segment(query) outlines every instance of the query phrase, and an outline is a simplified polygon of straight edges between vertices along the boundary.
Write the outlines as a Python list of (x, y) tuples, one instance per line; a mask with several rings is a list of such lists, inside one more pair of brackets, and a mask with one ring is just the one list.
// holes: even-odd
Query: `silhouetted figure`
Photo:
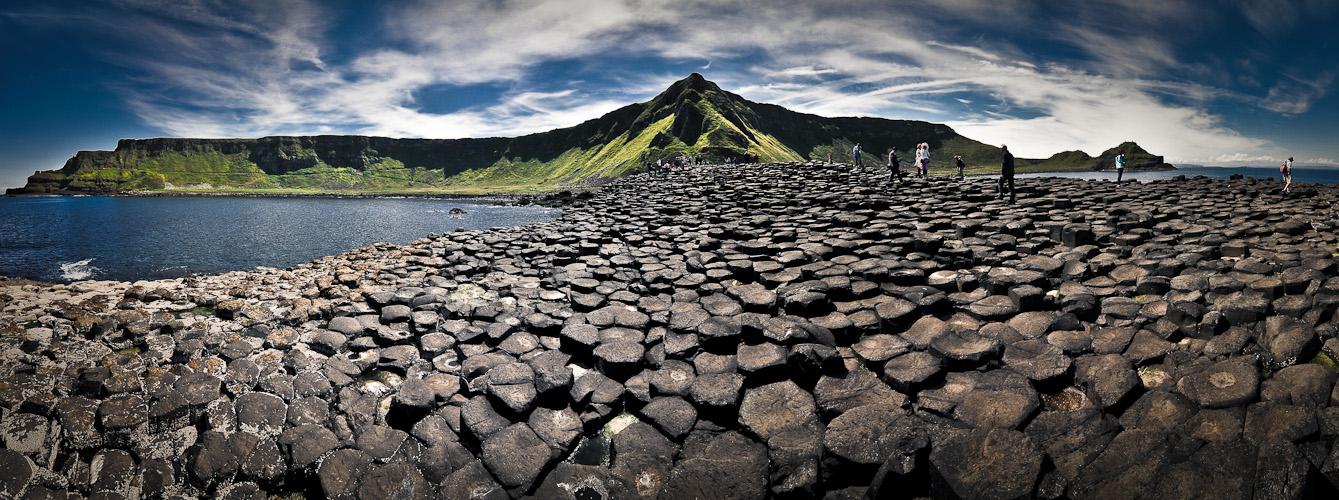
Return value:
[(897, 155), (897, 147), (894, 146), (891, 150), (888, 156), (888, 161), (887, 165), (890, 172), (889, 183), (895, 177), (899, 183), (899, 184), (903, 182), (902, 170), (901, 169), (900, 160)]
[(1007, 190), (1009, 194), (1009, 203), (1016, 203), (1015, 183), (1014, 176), (1015, 172), (1014, 157), (1007, 149), (1007, 145), (1001, 145), (1002, 159), (1001, 173), (998, 182), (999, 193), (998, 194), (998, 199), (1003, 199), (1007, 183)]

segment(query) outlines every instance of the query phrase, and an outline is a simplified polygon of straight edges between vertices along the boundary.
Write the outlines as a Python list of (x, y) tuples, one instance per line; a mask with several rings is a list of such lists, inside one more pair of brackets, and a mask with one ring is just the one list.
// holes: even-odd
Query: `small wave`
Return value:
[(66, 280), (75, 281), (86, 280), (101, 272), (99, 268), (89, 265), (94, 259), (90, 258), (79, 261), (62, 263), (60, 264), (61, 278)]

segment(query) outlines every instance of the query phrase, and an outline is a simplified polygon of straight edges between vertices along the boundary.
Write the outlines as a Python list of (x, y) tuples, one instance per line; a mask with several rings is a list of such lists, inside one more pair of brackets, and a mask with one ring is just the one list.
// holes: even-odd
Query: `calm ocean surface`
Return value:
[[(505, 207), (451, 200), (423, 199), (244, 198), (194, 197), (55, 197), (47, 198), (0, 198), (0, 275), (60, 283), (88, 279), (111, 280), (159, 279), (251, 269), (260, 266), (283, 268), (379, 242), (406, 244), (432, 233), (447, 233), (458, 227), (473, 229), (520, 225), (551, 220), (560, 215), (561, 210), (535, 207)], [(453, 208), (465, 209), (467, 214), (455, 215), (448, 213)]]
[[(1184, 175), (1189, 178), (1201, 175), (1213, 178), (1225, 178), (1238, 173), (1248, 177), (1262, 179), (1271, 177), (1278, 180), (1283, 179), (1277, 167), (1186, 167), (1173, 171), (1139, 172), (1125, 174), (1122, 179), (1137, 179), (1142, 182), (1163, 179), (1170, 179), (1178, 175)], [(1329, 167), (1311, 167), (1295, 166), (1293, 170), (1294, 183), (1310, 183), (1333, 184), (1339, 183), (1339, 168)], [(1019, 174), (1017, 178), (1041, 177), (1046, 176), (1106, 180), (1115, 181), (1115, 172), (1068, 172), (1058, 173)]]

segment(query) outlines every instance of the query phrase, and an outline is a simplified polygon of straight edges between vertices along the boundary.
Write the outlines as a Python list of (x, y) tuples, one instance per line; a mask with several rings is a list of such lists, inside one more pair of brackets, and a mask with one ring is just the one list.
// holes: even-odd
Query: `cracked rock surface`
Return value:
[(299, 494), (309, 498), (1093, 498), (1333, 498), (1339, 495), (1339, 391), (1333, 359), (1339, 354), (1339, 273), (1334, 186), (1299, 185), (1286, 197), (1275, 180), (1184, 178), (1126, 185), (1062, 178), (1022, 179), (1016, 205), (995, 200), (992, 179), (918, 179), (890, 186), (883, 171), (817, 162), (704, 167), (662, 176), (633, 175), (575, 199), (560, 219), (530, 226), (429, 235), (407, 245), (377, 244), (292, 267), (148, 282), (0, 283), (0, 498), (258, 498)]

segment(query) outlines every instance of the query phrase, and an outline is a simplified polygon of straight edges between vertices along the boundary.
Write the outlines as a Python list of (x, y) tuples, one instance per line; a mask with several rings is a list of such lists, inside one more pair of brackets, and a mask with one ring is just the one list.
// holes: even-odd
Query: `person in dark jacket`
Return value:
[(900, 160), (897, 155), (897, 147), (893, 146), (888, 156), (888, 163), (887, 165), (890, 171), (889, 183), (895, 177), (899, 183), (903, 182), (902, 170), (901, 169)]
[(957, 176), (960, 181), (964, 179), (964, 174), (965, 164), (961, 156), (959, 155), (953, 157), (957, 172)]
[(1016, 199), (1014, 175), (1015, 174), (1014, 157), (1007, 149), (1007, 145), (1002, 145), (1002, 164), (1000, 177), (998, 183), (999, 192), (998, 199), (1003, 199), (1007, 184), (1007, 190), (1009, 194), (1009, 203), (1015, 203)]

